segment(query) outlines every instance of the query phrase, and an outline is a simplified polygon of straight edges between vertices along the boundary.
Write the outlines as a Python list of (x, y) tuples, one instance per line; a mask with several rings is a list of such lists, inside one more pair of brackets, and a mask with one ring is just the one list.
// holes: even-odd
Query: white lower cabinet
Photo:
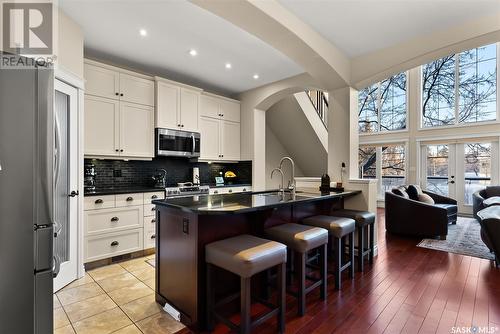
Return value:
[(143, 249), (143, 231), (142, 227), (137, 229), (129, 230), (112, 233), (85, 237), (85, 262), (89, 262), (102, 259), (133, 252), (138, 251)]
[(133, 193), (114, 195), (92, 196), (85, 197), (84, 202), (84, 240), (85, 263), (155, 247), (156, 212), (152, 200), (165, 198), (164, 192)]

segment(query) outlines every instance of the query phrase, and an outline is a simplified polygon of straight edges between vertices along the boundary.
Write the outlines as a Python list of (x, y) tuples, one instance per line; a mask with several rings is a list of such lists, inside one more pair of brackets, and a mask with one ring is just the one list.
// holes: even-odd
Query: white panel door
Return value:
[(88, 64), (84, 64), (85, 89), (85, 93), (97, 96), (113, 99), (119, 99), (120, 88), (119, 85), (119, 73), (105, 68)]
[(154, 106), (154, 81), (147, 79), (138, 77), (124, 73), (120, 73), (120, 100), (123, 101), (141, 104), (150, 106)]
[(200, 126), (201, 140), (200, 159), (215, 160), (221, 160), (220, 145), (220, 122), (219, 120), (207, 117), (200, 117)]
[(163, 82), (157, 80), (156, 85), (156, 91), (157, 89), (156, 97), (155, 126), (161, 128), (174, 129), (178, 129), (180, 122), (179, 118), (180, 108), (180, 89), (178, 86)]
[(118, 131), (119, 127), (119, 101), (87, 95), (85, 96), (84, 125), (84, 153), (87, 155), (119, 156), (119, 135)]
[(182, 130), (198, 132), (199, 128), (198, 124), (199, 118), (198, 110), (199, 106), (199, 101), (200, 93), (197, 91), (181, 88), (180, 93), (180, 102), (181, 100), (180, 109), (180, 122)]
[(203, 116), (215, 118), (220, 118), (220, 100), (210, 96), (202, 95), (201, 94), (200, 101), (200, 116)]
[(151, 158), (154, 156), (154, 109), (151, 107), (130, 103), (122, 102), (120, 104), (120, 155), (128, 157)]
[(220, 101), (220, 112), (222, 116), (223, 119), (226, 120), (236, 122), (240, 122), (240, 104), (236, 102), (224, 100), (222, 98)]
[(221, 126), (222, 138), (221, 140), (222, 152), (221, 152), (223, 160), (240, 160), (240, 123), (227, 121), (221, 121)]

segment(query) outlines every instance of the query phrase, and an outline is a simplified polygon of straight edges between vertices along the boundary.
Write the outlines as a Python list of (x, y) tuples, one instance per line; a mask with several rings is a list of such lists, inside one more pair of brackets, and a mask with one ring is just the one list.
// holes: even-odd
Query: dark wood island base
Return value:
[[(156, 246), (156, 301), (163, 306), (167, 303), (180, 312), (180, 321), (194, 331), (206, 331), (205, 311), (206, 303), (205, 246), (212, 242), (243, 234), (262, 236), (264, 228), (291, 222), (300, 223), (303, 218), (315, 215), (328, 214), (333, 210), (343, 208), (343, 201), (345, 197), (357, 195), (361, 191), (346, 191), (341, 193), (297, 192), (297, 194), (272, 192), (197, 196), (154, 201), (157, 209)], [(218, 295), (225, 296), (239, 291), (239, 278), (227, 272), (215, 271), (213, 280)], [(259, 281), (251, 283), (259, 286)]]

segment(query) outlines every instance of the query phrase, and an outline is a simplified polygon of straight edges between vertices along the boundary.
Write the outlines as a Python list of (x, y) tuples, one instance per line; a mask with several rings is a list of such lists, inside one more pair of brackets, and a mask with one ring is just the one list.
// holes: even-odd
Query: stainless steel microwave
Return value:
[(155, 141), (156, 147), (156, 156), (170, 156), (192, 158), (196, 158), (200, 156), (200, 133), (167, 129), (161, 128), (157, 128)]

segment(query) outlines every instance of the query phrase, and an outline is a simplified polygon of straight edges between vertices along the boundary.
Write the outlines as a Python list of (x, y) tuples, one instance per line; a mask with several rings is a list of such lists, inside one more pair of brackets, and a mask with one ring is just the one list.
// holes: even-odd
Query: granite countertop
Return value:
[(135, 193), (158, 192), (164, 191), (164, 188), (158, 188), (143, 186), (117, 186), (119, 187), (114, 187), (96, 188), (95, 191), (84, 192), (84, 196), (112, 195), (118, 194)]
[(353, 196), (361, 193), (361, 191), (327, 192), (321, 192), (313, 190), (302, 191), (298, 190), (294, 197), (289, 191), (282, 194), (276, 191), (272, 191), (248, 193), (243, 193), (216, 195), (210, 195), (194, 196), (161, 200), (155, 200), (151, 202), (157, 205), (180, 209), (184, 211), (202, 214), (217, 214), (240, 213), (250, 212), (268, 209), (300, 202), (310, 202), (329, 199)]
[(213, 184), (206, 184), (211, 188), (220, 188), (237, 187), (250, 187), (253, 185), (248, 183), (238, 184), (226, 184), (218, 185), (211, 183)]

